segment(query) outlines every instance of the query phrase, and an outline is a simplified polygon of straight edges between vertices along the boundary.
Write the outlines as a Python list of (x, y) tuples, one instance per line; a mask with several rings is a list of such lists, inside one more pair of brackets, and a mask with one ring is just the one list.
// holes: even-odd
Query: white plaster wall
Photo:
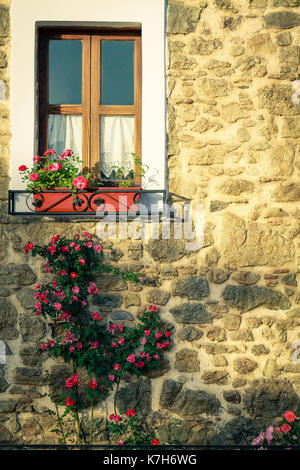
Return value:
[(36, 152), (36, 133), (35, 129), (36, 117), (35, 109), (36, 39), (36, 25), (43, 21), (47, 24), (54, 21), (70, 25), (74, 22), (79, 22), (83, 24), (91, 23), (101, 26), (120, 23), (131, 25), (141, 24), (142, 30), (142, 51), (143, 77), (142, 104), (143, 108), (142, 121), (142, 150), (143, 162), (151, 167), (151, 173), (156, 175), (153, 183), (147, 183), (149, 189), (163, 189), (165, 185), (165, 157), (166, 142), (165, 119), (165, 0), (13, 0), (11, 14), (12, 20), (11, 79), (11, 120), (12, 124), (11, 159), (11, 189), (24, 189), (18, 169), (20, 164), (32, 165), (32, 158)]

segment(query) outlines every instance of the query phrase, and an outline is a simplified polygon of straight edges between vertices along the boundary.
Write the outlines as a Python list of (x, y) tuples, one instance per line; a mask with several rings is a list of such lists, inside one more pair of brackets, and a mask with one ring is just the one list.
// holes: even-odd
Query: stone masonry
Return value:
[[(108, 318), (131, 325), (149, 303), (158, 304), (162, 318), (173, 332), (173, 345), (160, 371), (136, 381), (129, 377), (118, 391), (117, 402), (120, 412), (131, 406), (144, 414), (162, 443), (203, 444), (245, 444), (242, 434), (249, 440), (289, 409), (300, 412), (300, 366), (295, 359), (293, 343), (300, 340), (300, 148), (299, 102), (292, 97), (300, 66), (300, 2), (296, 0), (187, 0), (168, 3), (167, 45), (168, 115), (168, 149), (169, 191), (204, 205), (205, 223), (204, 247), (192, 252), (187, 250), (183, 241), (106, 240), (103, 244), (107, 262), (142, 273), (142, 281), (138, 288), (113, 276), (98, 280), (101, 296), (100, 311)], [(92, 221), (18, 218), (7, 216), (7, 192), (9, 185), (10, 133), (9, 88), (10, 1), (0, 0), (0, 150), (1, 177), (0, 300), (0, 339), (6, 342), (6, 364), (0, 364), (0, 443), (54, 443), (53, 419), (46, 411), (50, 404), (46, 397), (45, 376), (46, 370), (57, 384), (69, 374), (65, 364), (47, 358), (39, 349), (39, 344), (53, 334), (53, 326), (33, 314), (33, 288), (42, 275), (41, 263), (23, 252), (28, 239), (38, 244), (58, 233), (70, 236), (85, 230), (95, 233), (97, 224)], [(100, 404), (96, 410), (98, 443), (107, 443), (105, 418), (112, 409), (112, 400), (108, 397), (106, 405)]]

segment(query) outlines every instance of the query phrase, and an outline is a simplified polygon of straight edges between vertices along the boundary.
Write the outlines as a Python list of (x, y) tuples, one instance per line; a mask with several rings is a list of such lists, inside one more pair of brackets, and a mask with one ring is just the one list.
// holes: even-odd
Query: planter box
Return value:
[(59, 212), (63, 213), (68, 212), (82, 213), (102, 211), (101, 213), (106, 212), (110, 213), (114, 212), (119, 213), (137, 212), (138, 208), (135, 203), (140, 197), (139, 191), (141, 190), (141, 187), (100, 187), (98, 188), (90, 188), (76, 193), (74, 197), (66, 188), (55, 188), (55, 190), (42, 191), (33, 195), (34, 199), (33, 204), (35, 208), (35, 212)]

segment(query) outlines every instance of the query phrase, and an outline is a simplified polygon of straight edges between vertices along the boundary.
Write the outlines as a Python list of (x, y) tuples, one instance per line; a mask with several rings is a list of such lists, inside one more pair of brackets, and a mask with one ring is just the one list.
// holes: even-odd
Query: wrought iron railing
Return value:
[[(22, 190), (8, 190), (8, 214), (19, 216), (47, 216), (51, 217), (56, 216), (70, 216), (74, 217), (99, 218), (109, 215), (125, 215), (129, 218), (134, 218), (141, 215), (150, 215), (152, 206), (155, 205), (155, 201), (159, 201), (159, 205), (163, 206), (166, 201), (167, 194), (166, 190), (151, 189), (146, 190), (129, 188), (123, 188), (99, 189), (91, 191), (84, 190), (78, 191), (73, 195), (68, 189), (50, 190), (44, 190), (39, 192), (35, 192)], [(55, 200), (47, 204), (45, 202), (49, 195), (56, 196)], [(62, 210), (63, 206), (72, 208), (70, 210)], [(143, 210), (138, 209), (142, 204)], [(163, 213), (158, 210), (160, 217)]]

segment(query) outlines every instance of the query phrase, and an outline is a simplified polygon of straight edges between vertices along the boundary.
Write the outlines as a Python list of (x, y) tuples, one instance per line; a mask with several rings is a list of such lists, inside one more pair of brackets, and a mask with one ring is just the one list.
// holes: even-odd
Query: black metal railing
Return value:
[[(151, 213), (151, 209), (155, 203), (153, 196), (157, 195), (160, 204), (166, 202), (167, 194), (166, 190), (151, 189), (147, 190), (129, 188), (124, 188), (98, 189), (93, 191), (79, 190), (74, 194), (67, 189), (35, 191), (13, 190), (8, 190), (8, 214), (15, 216), (46, 216), (50, 217), (65, 216), (92, 218), (100, 218), (109, 215), (115, 215), (119, 217), (123, 215), (129, 218), (134, 218), (141, 215), (149, 216)], [(58, 196), (46, 205), (47, 195)], [(68, 207), (72, 210), (64, 210), (64, 207)], [(142, 204), (143, 210), (138, 209)], [(158, 211), (160, 217), (163, 213)]]

